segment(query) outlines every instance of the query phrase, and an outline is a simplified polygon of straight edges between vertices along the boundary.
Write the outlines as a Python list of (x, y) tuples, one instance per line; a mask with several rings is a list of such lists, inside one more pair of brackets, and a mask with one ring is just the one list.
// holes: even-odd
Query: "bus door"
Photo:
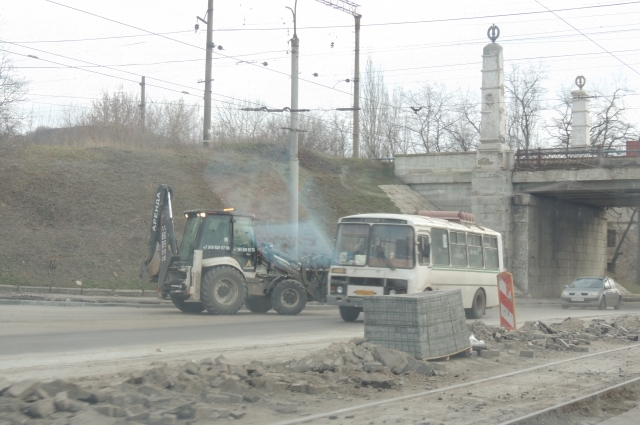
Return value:
[(416, 292), (421, 292), (430, 285), (429, 277), (430, 279), (431, 253), (431, 239), (429, 233), (419, 233), (417, 237), (417, 266), (415, 270), (417, 274), (416, 279)]

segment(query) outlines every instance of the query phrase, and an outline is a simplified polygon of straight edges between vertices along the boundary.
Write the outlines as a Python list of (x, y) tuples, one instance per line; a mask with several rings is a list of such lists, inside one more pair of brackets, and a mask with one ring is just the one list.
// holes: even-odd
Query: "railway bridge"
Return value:
[(489, 30), (490, 42), (483, 50), (480, 143), (476, 151), (395, 155), (395, 174), (438, 209), (468, 211), (474, 214), (477, 222), (502, 233), (505, 253), (505, 265), (514, 275), (514, 281), (522, 291), (535, 297), (554, 297), (577, 276), (605, 274), (607, 264), (607, 231), (606, 208), (640, 206), (640, 152), (637, 142), (616, 148), (593, 147), (590, 140), (589, 92), (583, 89), (585, 81), (581, 75), (575, 80), (579, 90), (573, 90), (572, 132), (569, 146), (559, 149), (511, 150), (505, 142), (506, 131), (504, 101), (503, 48), (496, 42), (497, 34)]

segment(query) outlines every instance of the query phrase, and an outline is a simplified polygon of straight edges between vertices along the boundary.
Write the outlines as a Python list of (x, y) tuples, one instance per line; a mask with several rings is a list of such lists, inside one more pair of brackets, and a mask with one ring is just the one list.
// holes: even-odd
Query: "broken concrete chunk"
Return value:
[(4, 395), (10, 397), (17, 398), (21, 398), (25, 397), (31, 393), (38, 383), (38, 381), (34, 380), (26, 380), (12, 385), (6, 390)]
[(391, 378), (387, 377), (386, 375), (374, 373), (368, 374), (364, 373), (361, 377), (361, 384), (364, 386), (369, 386), (375, 388), (386, 389), (390, 388), (394, 385), (395, 381)]
[(521, 350), (520, 353), (520, 357), (533, 358), (534, 356), (534, 351), (530, 350)]
[(134, 385), (138, 385), (143, 383), (144, 381), (144, 375), (141, 374), (143, 373), (138, 372), (134, 372), (126, 382)]
[(494, 358), (499, 357), (500, 353), (500, 351), (498, 350), (483, 350), (478, 352), (479, 356), (485, 358)]
[(98, 406), (94, 407), (94, 410), (103, 415), (109, 417), (114, 417), (123, 416), (124, 413), (120, 407), (111, 405), (100, 405), (102, 406)]
[(168, 415), (164, 414), (166, 415), (150, 415), (147, 420), (148, 425), (175, 425), (177, 422), (175, 415)]
[(289, 405), (284, 405), (276, 407), (274, 410), (279, 413), (286, 414), (290, 414), (295, 413), (298, 411), (298, 407), (294, 404), (287, 404)]
[(137, 404), (132, 406), (131, 406), (125, 410), (125, 414), (128, 420), (139, 420), (144, 419), (148, 417), (149, 413), (145, 406), (141, 404)]
[(375, 346), (373, 353), (375, 358), (383, 365), (391, 368), (394, 373), (399, 373), (408, 365), (407, 359), (407, 355), (399, 351), (391, 350), (385, 348), (380, 346)]
[(30, 406), (28, 410), (28, 414), (32, 417), (37, 418), (45, 418), (54, 413), (56, 410), (53, 399), (49, 397), (48, 399), (40, 400), (34, 403)]
[(0, 378), (0, 395), (1, 395), (9, 388), (13, 385), (13, 383), (3, 378)]
[(289, 390), (294, 392), (307, 393), (309, 388), (309, 384), (306, 382), (297, 382), (290, 385), (289, 386)]
[(68, 425), (112, 425), (116, 423), (119, 419), (109, 418), (104, 416), (92, 410), (88, 410), (77, 414), (68, 420)]
[(311, 395), (315, 395), (327, 392), (329, 388), (328, 386), (324, 385), (312, 385), (310, 384), (307, 389), (307, 393)]
[(238, 381), (231, 378), (227, 378), (223, 383), (219, 385), (219, 387), (222, 392), (238, 394), (243, 394), (244, 390), (244, 387)]

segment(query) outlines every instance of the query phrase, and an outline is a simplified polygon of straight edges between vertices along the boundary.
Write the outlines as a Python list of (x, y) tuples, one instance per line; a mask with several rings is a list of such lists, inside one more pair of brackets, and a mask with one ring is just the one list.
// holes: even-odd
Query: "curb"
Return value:
[[(35, 306), (73, 307), (119, 307), (142, 308), (176, 308), (170, 303), (118, 303), (114, 302), (104, 303), (91, 302), (73, 301), (58, 301), (36, 300), (22, 300), (0, 299), (0, 305), (12, 305)], [(333, 310), (338, 308), (336, 306), (324, 305), (307, 305), (304, 310)], [(240, 311), (248, 311), (244, 305)]]
[(132, 303), (102, 303), (73, 301), (57, 301), (35, 300), (0, 300), (0, 305), (12, 305), (35, 306), (75, 307), (120, 307), (143, 308), (175, 308), (172, 304), (161, 303), (156, 304)]

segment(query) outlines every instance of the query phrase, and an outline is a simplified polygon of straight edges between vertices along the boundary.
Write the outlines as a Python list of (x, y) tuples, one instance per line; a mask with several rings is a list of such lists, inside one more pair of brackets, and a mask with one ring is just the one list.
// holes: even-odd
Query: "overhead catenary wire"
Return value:
[[(471, 17), (462, 17), (441, 19), (422, 21), (410, 21), (395, 23), (367, 24), (368, 26), (391, 25), (406, 23), (428, 23), (435, 22), (464, 21), (474, 19), (478, 19), (495, 18), (508, 16), (531, 15), (545, 13), (550, 13), (567, 11), (629, 5), (634, 4), (639, 4), (640, 1), (631, 1), (629, 2), (623, 2), (611, 3), (603, 5), (594, 5), (569, 8), (539, 11), (520, 12), (498, 15), (490, 15)], [(147, 33), (156, 35), (166, 39), (202, 50), (206, 50), (205, 48), (188, 43), (169, 37), (109, 18), (90, 12), (60, 3), (52, 0), (45, 0), (48, 2), (83, 13), (121, 25), (136, 29)], [(300, 78), (300, 80), (315, 85), (337, 92), (351, 96), (351, 93), (310, 80)], [(280, 74), (289, 77), (289, 74), (278, 70), (262, 67), (245, 61), (248, 65), (256, 66), (261, 69)], [(232, 56), (227, 55), (217, 52), (213, 52), (226, 58), (237, 59)], [(329, 28), (334, 26), (326, 26)]]
[(632, 71), (637, 74), (640, 75), (639, 71), (633, 68), (597, 42), (580, 30), (561, 17), (554, 11), (551, 10), (539, 1), (535, 0), (540, 6), (544, 7), (547, 11), (551, 13), (589, 40), (597, 46), (599, 47)]

